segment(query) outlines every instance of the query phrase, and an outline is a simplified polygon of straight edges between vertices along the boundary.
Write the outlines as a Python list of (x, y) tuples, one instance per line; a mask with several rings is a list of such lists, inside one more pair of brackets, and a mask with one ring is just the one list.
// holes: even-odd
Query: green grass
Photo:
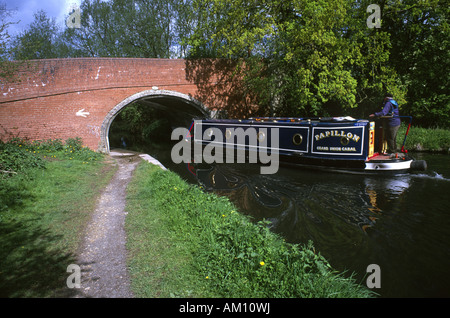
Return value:
[(127, 208), (129, 212), (126, 222), (126, 229), (128, 237), (129, 263), (131, 274), (133, 291), (137, 297), (225, 297), (248, 298), (259, 297), (263, 298), (282, 297), (369, 297), (375, 295), (366, 288), (357, 284), (352, 278), (346, 278), (333, 270), (325, 259), (316, 251), (311, 243), (304, 246), (288, 244), (282, 238), (270, 231), (264, 222), (253, 224), (249, 218), (238, 212), (228, 199), (204, 192), (198, 187), (187, 184), (176, 174), (143, 162), (138, 167), (134, 178), (128, 187)]
[[(411, 127), (406, 140), (405, 146), (406, 150), (415, 151), (448, 152), (450, 148), (450, 130), (446, 129), (438, 128), (426, 128), (416, 127), (413, 125)], [(398, 132), (397, 139), (397, 143), (401, 146), (403, 143), (405, 134), (407, 129), (407, 125), (402, 125)]]
[(76, 262), (76, 256), (84, 231), (84, 227), (94, 209), (97, 196), (110, 179), (114, 170), (112, 166), (105, 163), (102, 156), (91, 152), (88, 159), (88, 150), (83, 150), (64, 145), (64, 149), (42, 149), (42, 144), (30, 144), (22, 141), (0, 145), (0, 167), (2, 171), (0, 178), (0, 297), (52, 297), (64, 295), (60, 292), (66, 291), (67, 266)]
[[(269, 230), (264, 222), (255, 224), (247, 217), (239, 213), (226, 198), (203, 192), (200, 188), (187, 184), (176, 174), (142, 162), (127, 190), (128, 210), (126, 229), (128, 236), (129, 263), (133, 290), (138, 297), (346, 297), (368, 297), (373, 295), (369, 290), (333, 270), (327, 262), (311, 244), (303, 246), (289, 244)], [(102, 156), (82, 147), (78, 138), (64, 142), (52, 141), (29, 143), (17, 140), (7, 144), (0, 143), (0, 239), (2, 243), (0, 250), (0, 297), (45, 297), (66, 296), (67, 266), (76, 262), (76, 256), (87, 224), (102, 188), (110, 181), (115, 168), (105, 162)]]

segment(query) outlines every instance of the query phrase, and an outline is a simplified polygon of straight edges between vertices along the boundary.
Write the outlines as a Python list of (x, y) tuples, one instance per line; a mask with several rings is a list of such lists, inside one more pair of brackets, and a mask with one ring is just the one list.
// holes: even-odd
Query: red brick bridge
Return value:
[(195, 116), (207, 116), (210, 110), (227, 110), (228, 114), (239, 116), (249, 113), (254, 107), (234, 72), (234, 62), (225, 60), (143, 59), (139, 58), (73, 58), (63, 59), (36, 60), (22, 63), (11, 82), (0, 82), (0, 138), (4, 141), (17, 137), (32, 140), (63, 139), (81, 137), (85, 146), (103, 152), (109, 152), (109, 129), (113, 120), (124, 107), (138, 100), (144, 101), (150, 106), (161, 105), (175, 112), (180, 111), (188, 112)]

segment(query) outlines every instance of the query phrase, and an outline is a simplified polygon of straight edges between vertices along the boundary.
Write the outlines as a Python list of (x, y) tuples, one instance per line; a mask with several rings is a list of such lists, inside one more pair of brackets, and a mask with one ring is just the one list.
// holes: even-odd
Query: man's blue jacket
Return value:
[(385, 103), (381, 112), (376, 112), (375, 115), (377, 117), (385, 116), (389, 116), (393, 115), (393, 118), (389, 118), (388, 121), (389, 126), (393, 127), (394, 126), (399, 126), (401, 121), (400, 122), (400, 118), (398, 118), (399, 114), (398, 104), (394, 99), (390, 98), (388, 98), (388, 99)]

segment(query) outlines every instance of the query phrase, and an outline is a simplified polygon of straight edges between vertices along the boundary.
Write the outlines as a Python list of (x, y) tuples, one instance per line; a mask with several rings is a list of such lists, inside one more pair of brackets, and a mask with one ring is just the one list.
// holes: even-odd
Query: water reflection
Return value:
[(290, 241), (301, 241), (304, 236), (300, 228), (295, 232), (295, 228), (304, 226), (303, 222), (324, 225), (331, 222), (330, 216), (336, 217), (347, 226), (356, 228), (364, 232), (375, 224), (377, 219), (383, 214), (383, 206), (395, 199), (399, 199), (410, 184), (410, 178), (406, 177), (393, 179), (389, 179), (373, 177), (364, 177), (362, 185), (360, 177), (355, 183), (355, 177), (342, 175), (336, 180), (327, 175), (293, 169), (283, 169), (274, 175), (260, 175), (258, 169), (251, 165), (226, 165), (203, 166), (195, 171), (199, 182), (205, 189), (228, 197), (243, 210), (257, 219), (266, 218), (272, 222), (272, 228), (288, 237)]
[[(411, 177), (406, 175), (402, 176), (398, 176), (394, 178), (370, 178), (368, 177), (364, 178), (365, 192), (369, 200), (368, 210), (372, 212), (373, 215), (369, 217), (374, 224), (378, 218), (382, 216), (385, 207), (392, 204), (398, 200), (402, 201), (401, 197), (410, 186), (411, 182)], [(362, 227), (364, 231), (370, 226), (368, 225), (363, 225)]]
[[(383, 270), (384, 279), (383, 289), (377, 290), (382, 296), (406, 297), (410, 296), (419, 297), (434, 295), (450, 295), (448, 284), (450, 280), (447, 270), (449, 264), (450, 250), (448, 242), (450, 229), (448, 200), (444, 199), (449, 188), (450, 183), (448, 179), (433, 178), (433, 173), (418, 175), (410, 174), (387, 177), (335, 174), (306, 170), (283, 168), (275, 175), (259, 175), (259, 167), (241, 164), (231, 165), (202, 166), (195, 171), (198, 181), (205, 189), (228, 197), (244, 213), (249, 215), (257, 221), (263, 219), (270, 220), (273, 231), (282, 235), (285, 240), (292, 243), (302, 243), (312, 240), (317, 248), (337, 270), (356, 272), (360, 280), (363, 281), (367, 266), (371, 264), (379, 264)], [(441, 276), (427, 288), (422, 287), (430, 284), (424, 273), (434, 270)], [(442, 197), (436, 199), (437, 194)]]

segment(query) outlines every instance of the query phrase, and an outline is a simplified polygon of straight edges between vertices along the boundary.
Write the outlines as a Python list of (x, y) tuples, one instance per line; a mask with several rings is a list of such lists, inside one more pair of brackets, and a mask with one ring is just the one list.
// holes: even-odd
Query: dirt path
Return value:
[(128, 298), (133, 297), (130, 287), (130, 281), (127, 270), (126, 236), (124, 228), (127, 211), (125, 210), (126, 202), (126, 188), (132, 177), (133, 172), (141, 160), (137, 155), (126, 155), (118, 153), (111, 153), (111, 157), (117, 162), (118, 170), (100, 197), (96, 208), (86, 230), (86, 235), (83, 247), (78, 261), (81, 271), (81, 288), (77, 290), (77, 297), (110, 298)]

